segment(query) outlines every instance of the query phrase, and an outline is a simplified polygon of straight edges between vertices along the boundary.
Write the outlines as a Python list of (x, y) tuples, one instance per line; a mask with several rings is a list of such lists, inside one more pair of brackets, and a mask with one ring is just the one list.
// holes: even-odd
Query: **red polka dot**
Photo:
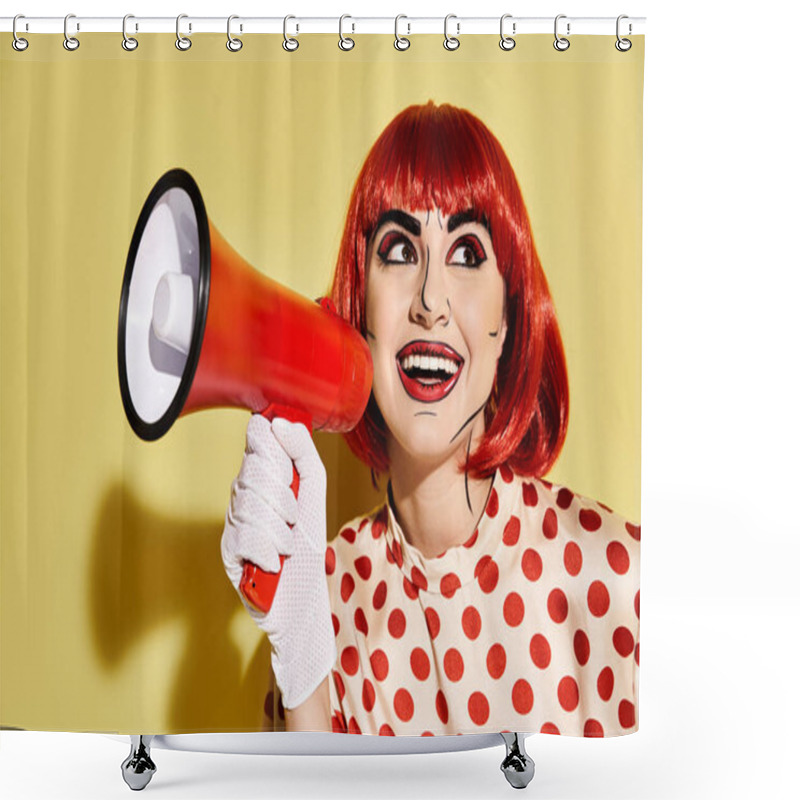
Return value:
[(592, 509), (581, 509), (579, 513), (579, 521), (581, 526), (586, 530), (590, 532), (594, 532), (600, 528), (602, 521), (599, 513)]
[(537, 634), (532, 637), (530, 644), (530, 655), (534, 665), (541, 669), (544, 669), (549, 666), (551, 659), (551, 649), (548, 640), (541, 634)]
[(630, 564), (630, 559), (627, 550), (622, 543), (615, 541), (611, 541), (608, 546), (606, 552), (608, 562), (613, 571), (620, 575), (624, 574), (628, 571)]
[(455, 648), (451, 648), (445, 652), (443, 663), (445, 672), (448, 679), (453, 682), (457, 682), (462, 678), (464, 670), (464, 663), (461, 654)]
[(636, 643), (635, 649), (634, 652), (634, 658), (637, 665), (638, 667), (639, 663), (639, 643)]
[(385, 603), (387, 595), (387, 584), (385, 580), (382, 580), (377, 586), (373, 595), (372, 603), (375, 610), (380, 610)]
[(443, 724), (447, 724), (449, 717), (449, 711), (447, 702), (444, 694), (440, 689), (437, 693), (435, 703), (436, 711), (439, 718)]
[(541, 733), (555, 735), (560, 735), (560, 732), (557, 726), (552, 723), (548, 722), (543, 724), (540, 730)]
[(582, 553), (580, 547), (574, 542), (568, 542), (564, 551), (564, 564), (567, 571), (571, 576), (577, 576), (581, 570), (582, 564)]
[(442, 595), (447, 598), (451, 598), (461, 586), (460, 578), (454, 573), (448, 573), (442, 577), (440, 584), (440, 590)]
[(404, 689), (398, 689), (394, 696), (394, 709), (398, 718), (407, 723), (413, 717), (414, 711), (414, 705), (413, 700), (409, 692)]
[(423, 681), (427, 679), (430, 673), (430, 661), (425, 651), (418, 647), (412, 651), (410, 658), (410, 662), (413, 673), (418, 680)]
[(475, 573), (480, 587), (483, 592), (487, 594), (491, 593), (497, 585), (499, 577), (499, 569), (497, 563), (489, 556), (483, 556), (476, 566)]
[(432, 640), (436, 638), (440, 629), (440, 620), (438, 614), (434, 609), (429, 607), (425, 609), (425, 613), (426, 621), (429, 633)]
[(364, 679), (362, 691), (362, 703), (366, 712), (371, 712), (375, 704), (376, 694), (373, 684), (369, 679)]
[(386, 550), (385, 550), (387, 561), (390, 563), (394, 563), (394, 557), (390, 546), (387, 542), (386, 546)]
[(569, 508), (575, 495), (568, 489), (562, 487), (557, 494), (556, 503), (560, 508), (565, 510)]
[(634, 599), (634, 608), (637, 619), (640, 617), (640, 592), (638, 589)]
[(470, 697), (468, 701), (468, 709), (471, 720), (477, 725), (482, 725), (487, 722), (490, 712), (489, 703), (485, 695), (480, 692), (474, 692)]
[(331, 575), (335, 570), (336, 561), (336, 557), (335, 552), (332, 547), (328, 546), (326, 549), (325, 560), (325, 571), (327, 575)]
[(503, 608), (504, 619), (509, 626), (514, 627), (518, 626), (523, 620), (525, 609), (522, 597), (517, 592), (511, 592), (506, 598)]
[(383, 650), (377, 649), (370, 655), (370, 662), (373, 674), (377, 681), (382, 681), (387, 677), (389, 669), (388, 659)]
[(585, 722), (584, 729), (584, 737), (595, 738), (599, 738), (604, 736), (604, 731), (600, 722), (594, 719), (589, 719)]
[(372, 564), (370, 558), (367, 556), (361, 556), (355, 560), (354, 564), (357, 571), (362, 580), (368, 580), (372, 571)]
[(533, 483), (524, 482), (522, 486), (523, 502), (526, 506), (533, 507), (538, 504), (538, 493), (536, 487)]
[(378, 539), (383, 536), (386, 530), (386, 521), (379, 516), (373, 521), (371, 528), (371, 532), (374, 539)]
[(349, 527), (344, 529), (340, 532), (339, 536), (349, 543), (354, 543), (356, 536), (356, 531), (352, 528)]
[(623, 728), (631, 728), (635, 726), (636, 722), (636, 715), (635, 708), (631, 702), (627, 700), (622, 700), (619, 705), (618, 712), (618, 716), (620, 724)]
[(368, 636), (368, 624), (363, 610), (359, 606), (354, 613), (354, 620), (355, 628), (365, 636)]
[(403, 588), (407, 596), (412, 600), (417, 600), (419, 593), (419, 589), (410, 581), (404, 575), (403, 580)]
[(489, 650), (487, 656), (487, 670), (492, 678), (496, 680), (502, 676), (506, 667), (506, 655), (504, 647), (500, 644), (496, 642)]
[(427, 590), (428, 585), (427, 580), (424, 574), (415, 566), (411, 570), (411, 579), (414, 585), (423, 591)]
[(597, 501), (598, 505), (606, 511), (612, 514), (614, 513), (612, 509), (610, 507), (603, 503), (599, 501)]
[(369, 517), (364, 517), (359, 524), (358, 528), (358, 532), (361, 532), (366, 526), (369, 522)]
[(597, 685), (598, 694), (602, 700), (607, 702), (612, 696), (614, 685), (614, 675), (612, 669), (609, 667), (605, 667), (598, 676)]
[(588, 662), (590, 655), (590, 642), (586, 633), (583, 630), (579, 629), (575, 632), (573, 643), (576, 659), (581, 666), (583, 666)]
[(467, 541), (463, 543), (463, 547), (468, 548), (473, 547), (477, 540), (479, 532), (477, 528), (476, 528), (471, 535)]
[(601, 617), (608, 611), (610, 603), (610, 597), (607, 589), (604, 583), (600, 581), (594, 581), (590, 586), (587, 595), (588, 606), (591, 613), (597, 617)]
[(634, 648), (634, 639), (630, 630), (623, 626), (616, 628), (613, 634), (613, 643), (616, 650), (621, 656), (626, 657), (632, 653)]
[(353, 646), (348, 646), (343, 651), (341, 655), (341, 662), (343, 670), (349, 675), (355, 675), (359, 667), (359, 658), (357, 649)]
[(353, 577), (350, 573), (345, 573), (342, 578), (341, 587), (341, 596), (343, 601), (345, 602), (349, 599), (353, 592), (355, 587), (355, 581)]
[(570, 712), (577, 708), (579, 700), (579, 691), (577, 682), (570, 676), (565, 676), (559, 683), (557, 692), (560, 705), (566, 711)]
[(493, 518), (497, 515), (499, 508), (499, 500), (497, 492), (495, 488), (492, 487), (486, 507), (486, 513), (488, 517)]
[(396, 564), (401, 567), (403, 566), (403, 558), (402, 547), (398, 541), (393, 541), (391, 547), (393, 559)]
[(332, 715), (331, 721), (333, 733), (346, 733), (344, 722), (344, 718), (341, 712), (337, 711)]
[(626, 521), (625, 525), (626, 529), (633, 539), (640, 542), (641, 533), (641, 529), (639, 525), (635, 525)]
[(435, 735), (430, 731), (424, 731), (420, 734), (422, 738), (423, 737), (431, 737)]
[(388, 629), (391, 636), (397, 639), (402, 637), (406, 628), (406, 621), (404, 613), (401, 609), (395, 609), (389, 614)]
[(548, 597), (547, 606), (549, 615), (554, 622), (561, 623), (567, 618), (568, 612), (568, 601), (564, 592), (560, 589), (556, 588), (551, 591)]
[(527, 549), (524, 553), (522, 559), (522, 569), (526, 578), (531, 581), (536, 581), (541, 577), (543, 566), (541, 557), (535, 549)]
[(512, 689), (512, 703), (516, 712), (522, 715), (526, 715), (531, 711), (534, 701), (533, 691), (529, 683), (525, 679), (520, 679), (514, 685)]
[(513, 480), (513, 473), (511, 469), (506, 464), (502, 464), (499, 469), (502, 480), (506, 483), (511, 483)]
[(336, 614), (332, 613), (331, 618), (332, 616), (332, 622), (335, 636), (337, 636), (339, 632), (340, 628), (340, 623)]
[(393, 729), (387, 724), (382, 724), (379, 730), (379, 735), (384, 736), (395, 736)]
[(558, 530), (558, 518), (556, 513), (553, 508), (548, 508), (545, 512), (542, 525), (543, 535), (548, 539), (553, 539), (557, 536)]
[(334, 681), (338, 699), (343, 700), (345, 696), (345, 688), (343, 680), (340, 673), (334, 669), (333, 673)]
[(519, 539), (521, 527), (519, 518), (512, 515), (506, 524), (503, 535), (503, 543), (508, 546), (515, 546)]
[(348, 733), (356, 735), (361, 734), (360, 728), (355, 718), (356, 717), (351, 717), (348, 726)]
[(464, 611), (462, 615), (462, 627), (467, 638), (474, 641), (480, 634), (482, 623), (480, 614), (474, 606), (468, 606)]

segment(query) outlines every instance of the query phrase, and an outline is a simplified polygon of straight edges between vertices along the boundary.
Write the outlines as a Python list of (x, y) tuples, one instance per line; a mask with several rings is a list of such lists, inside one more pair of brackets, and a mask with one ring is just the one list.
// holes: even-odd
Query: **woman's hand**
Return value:
[[(271, 423), (260, 415), (253, 415), (248, 425), (246, 450), (238, 478), (234, 481), (221, 544), (222, 559), (229, 578), (254, 621), (268, 635), (272, 649), (272, 666), (287, 709), (295, 708), (310, 696), (332, 669), (336, 654), (324, 562), (326, 543), (325, 507), (326, 475), (309, 433), (303, 424), (277, 419)], [(249, 606), (239, 591), (244, 560), (251, 561), (264, 571), (278, 572), (281, 554), (287, 556), (271, 609), (265, 614)], [(300, 479), (297, 499), (291, 491), (293, 462)]]

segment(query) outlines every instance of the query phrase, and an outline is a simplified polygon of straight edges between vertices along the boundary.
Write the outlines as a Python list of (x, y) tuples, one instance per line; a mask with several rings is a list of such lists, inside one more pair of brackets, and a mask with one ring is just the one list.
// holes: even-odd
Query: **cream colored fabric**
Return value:
[(487, 506), (473, 536), (435, 559), (426, 559), (406, 541), (388, 503), (344, 527), (328, 549), (326, 561), (338, 656), (330, 681), (334, 730), (389, 735), (450, 734), (509, 730), (583, 736), (613, 736), (637, 730), (637, 689), (639, 646), (639, 529), (602, 505), (541, 480), (518, 477), (505, 468), (496, 473)]

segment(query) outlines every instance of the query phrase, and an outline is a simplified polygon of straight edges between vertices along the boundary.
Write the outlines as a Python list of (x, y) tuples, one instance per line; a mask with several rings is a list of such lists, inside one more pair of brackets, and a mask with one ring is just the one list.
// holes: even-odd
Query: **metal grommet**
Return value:
[(450, 19), (457, 19), (457, 15), (453, 14), (449, 14), (445, 17), (444, 24), (444, 40), (443, 44), (444, 48), (451, 52), (457, 50), (460, 45), (460, 41), (457, 37), (460, 31), (460, 23), (456, 22), (456, 37), (450, 37), (448, 33), (448, 24)]
[[(349, 51), (353, 49), (355, 45), (354, 39), (344, 36), (343, 31), (343, 23), (345, 19), (352, 19), (351, 15), (345, 14), (340, 17), (339, 24), (339, 41), (338, 45), (341, 50), (345, 51)], [(354, 23), (352, 27), (354, 29)]]
[[(515, 39), (504, 34), (504, 24), (506, 19), (512, 18), (512, 14), (504, 14), (500, 20), (500, 40), (499, 45), (502, 50), (507, 51), (513, 50), (516, 44)], [(516, 25), (512, 21), (512, 34), (516, 34)]]
[(133, 14), (128, 14), (123, 17), (122, 26), (122, 34), (123, 38), (121, 44), (122, 48), (129, 52), (137, 49), (138, 45), (138, 41), (136, 38), (127, 36), (127, 20), (135, 18)]
[[(68, 20), (76, 18), (76, 14), (67, 14), (64, 19), (64, 40), (63, 45), (66, 50), (71, 51), (77, 50), (80, 45), (79, 40), (75, 37), (70, 36), (68, 33)], [(79, 31), (79, 25), (76, 24), (76, 31)]]
[[(188, 18), (188, 14), (179, 14), (176, 19), (176, 40), (175, 47), (181, 51), (186, 51), (193, 45), (190, 39), (182, 35), (180, 29), (180, 23), (182, 19)], [(189, 28), (191, 34), (191, 25), (190, 23)]]
[[(617, 18), (616, 25), (616, 38), (617, 40), (615, 44), (616, 49), (621, 52), (628, 52), (632, 47), (632, 43), (630, 39), (620, 37), (620, 24), (622, 19), (629, 19), (628, 15), (621, 15)], [(631, 27), (629, 23), (629, 35), (631, 31)]]
[[(399, 51), (406, 51), (411, 45), (410, 39), (404, 37), (400, 37), (399, 32), (399, 23), (400, 19), (407, 19), (407, 15), (398, 15), (395, 19), (395, 36), (394, 47)], [(407, 22), (408, 32), (410, 35), (410, 26)]]
[(232, 36), (231, 31), (231, 22), (235, 19), (239, 19), (238, 15), (232, 15), (228, 17), (227, 24), (227, 38), (226, 47), (231, 52), (237, 52), (241, 50), (243, 46), (242, 40)]
[(21, 52), (27, 49), (29, 42), (24, 38), (19, 37), (17, 34), (17, 21), (20, 19), (25, 19), (24, 15), (19, 14), (14, 16), (12, 24), (12, 33), (13, 35), (12, 46), (16, 51)]
[[(563, 14), (555, 16), (554, 29), (554, 33), (555, 39), (554, 44), (554, 48), (560, 52), (564, 52), (569, 48), (570, 44), (568, 39), (559, 35), (558, 28), (559, 20), (568, 18)], [(567, 37), (570, 33), (570, 23), (567, 22), (566, 31)]]
[(299, 47), (299, 40), (293, 37), (289, 37), (287, 31), (288, 21), (296, 19), (293, 15), (288, 15), (284, 18), (283, 31), (284, 40), (282, 44), (283, 48), (288, 52), (295, 52)]

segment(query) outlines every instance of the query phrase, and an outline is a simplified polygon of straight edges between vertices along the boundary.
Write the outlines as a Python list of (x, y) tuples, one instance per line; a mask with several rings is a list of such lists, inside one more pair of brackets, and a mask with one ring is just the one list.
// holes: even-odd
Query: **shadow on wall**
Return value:
[[(108, 488), (98, 514), (94, 537), (90, 599), (95, 648), (99, 661), (110, 673), (121, 668), (128, 659), (136, 658), (144, 640), (165, 623), (180, 622), (183, 634), (164, 657), (164, 669), (174, 672), (168, 709), (152, 709), (153, 719), (166, 719), (168, 730), (153, 731), (163, 733), (260, 730), (264, 697), (270, 680), (269, 647), (265, 636), (248, 665), (230, 633), (235, 613), (245, 613), (223, 570), (219, 547), (224, 517), (198, 522), (156, 513), (119, 483)], [(150, 659), (140, 668), (141, 683), (129, 689), (139, 697), (159, 665)], [(147, 719), (147, 699), (144, 695), (136, 718)]]

